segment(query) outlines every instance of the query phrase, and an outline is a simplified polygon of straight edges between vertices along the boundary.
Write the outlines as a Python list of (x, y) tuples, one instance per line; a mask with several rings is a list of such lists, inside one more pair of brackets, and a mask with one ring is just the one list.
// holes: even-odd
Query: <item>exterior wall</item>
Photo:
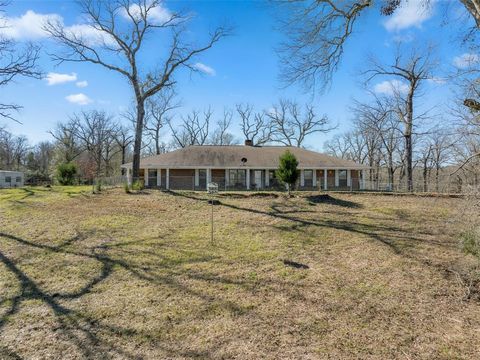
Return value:
[(360, 188), (360, 177), (359, 175), (360, 171), (358, 170), (351, 170), (351, 189), (354, 190), (359, 190)]
[(217, 183), (220, 190), (221, 189), (225, 189), (225, 170), (223, 169), (212, 169), (211, 172), (211, 181)]
[[(247, 186), (250, 185), (250, 190), (260, 190), (264, 189), (273, 190), (283, 190), (286, 188), (275, 179), (275, 170), (269, 169), (249, 169), (245, 168), (231, 169), (171, 169), (163, 168), (161, 169), (140, 169), (140, 181), (144, 181), (145, 186), (149, 188), (155, 188), (177, 190), (196, 190), (201, 191), (206, 190), (206, 185), (208, 181), (214, 182), (218, 184), (220, 190), (247, 190)], [(308, 191), (312, 191), (325, 190), (325, 174), (327, 181), (327, 190), (362, 190), (361, 170), (327, 169), (325, 169), (303, 169), (294, 189)], [(245, 175), (244, 181), (239, 181), (235, 184), (230, 184), (230, 179), (229, 174), (230, 170), (235, 171), (243, 171)], [(5, 185), (2, 181), (2, 172), (0, 172), (0, 187), (10, 187), (10, 184)], [(17, 173), (22, 175), (22, 182), (15, 185), (18, 186), (23, 186), (23, 174)], [(167, 180), (167, 172), (170, 174)], [(309, 170), (313, 171), (313, 173), (308, 173)], [(15, 186), (13, 181), (11, 187)], [(157, 184), (160, 179), (160, 185)]]
[(324, 177), (325, 170), (317, 170), (317, 188), (321, 190), (325, 190)]
[(169, 174), (169, 188), (172, 190), (194, 190), (195, 188), (194, 184), (195, 176), (195, 169), (170, 169)]
[(0, 188), (8, 188), (23, 187), (24, 185), (24, 175), (22, 172), (8, 171), (0, 171)]
[(327, 170), (327, 190), (332, 190), (336, 188), (335, 179), (335, 170)]

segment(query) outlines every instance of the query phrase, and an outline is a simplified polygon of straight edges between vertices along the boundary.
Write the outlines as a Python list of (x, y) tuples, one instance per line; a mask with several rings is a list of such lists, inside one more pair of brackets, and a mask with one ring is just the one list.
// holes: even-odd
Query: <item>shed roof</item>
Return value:
[[(214, 145), (194, 145), (167, 153), (146, 157), (140, 160), (140, 168), (240, 168), (238, 167), (270, 169), (277, 168), (279, 164), (279, 157), (287, 150), (294, 154), (299, 162), (299, 168), (364, 169), (368, 168), (367, 166), (348, 160), (338, 158), (321, 153), (297, 147), (283, 146), (252, 146), (234, 145), (230, 146)], [(132, 168), (132, 163), (123, 164), (123, 167)], [(246, 158), (246, 162), (241, 161)]]

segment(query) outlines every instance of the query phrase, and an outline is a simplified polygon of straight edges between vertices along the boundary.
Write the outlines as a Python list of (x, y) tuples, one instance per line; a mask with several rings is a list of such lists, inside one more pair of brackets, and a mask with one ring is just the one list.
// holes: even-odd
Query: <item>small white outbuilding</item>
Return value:
[(24, 185), (24, 174), (23, 172), (13, 171), (8, 171), (0, 170), (0, 188), (10, 188), (23, 187)]

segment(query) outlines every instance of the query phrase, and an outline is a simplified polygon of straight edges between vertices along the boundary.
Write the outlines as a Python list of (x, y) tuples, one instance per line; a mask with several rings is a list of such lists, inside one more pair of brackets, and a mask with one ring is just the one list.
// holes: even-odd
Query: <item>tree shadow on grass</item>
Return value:
[[(18, 294), (7, 299), (0, 299), (0, 305), (8, 304), (8, 308), (0, 317), (0, 331), (5, 327), (11, 318), (21, 311), (21, 305), (24, 301), (33, 300), (38, 300), (51, 309), (58, 323), (58, 330), (63, 339), (73, 343), (81, 352), (84, 358), (119, 358), (138, 359), (142, 357), (123, 350), (110, 341), (101, 338), (101, 333), (109, 335), (114, 339), (119, 336), (129, 338), (138, 336), (151, 342), (154, 346), (175, 357), (183, 357), (194, 356), (209, 357), (213, 348), (198, 352), (193, 351), (183, 352), (176, 347), (170, 347), (160, 343), (155, 335), (130, 328), (110, 325), (63, 305), (64, 301), (79, 299), (92, 291), (94, 287), (109, 278), (116, 268), (124, 269), (136, 278), (160, 286), (168, 286), (180, 292), (203, 300), (205, 304), (215, 303), (233, 314), (243, 314), (248, 310), (231, 301), (222, 300), (210, 294), (189, 287), (183, 282), (176, 279), (176, 272), (172, 270), (168, 275), (159, 275), (152, 272), (150, 268), (140, 266), (122, 259), (114, 258), (109, 255), (96, 247), (92, 248), (94, 252), (70, 250), (69, 246), (85, 236), (79, 234), (55, 246), (35, 243), (13, 235), (0, 232), (0, 238), (4, 238), (22, 245), (58, 254), (74, 255), (100, 262), (101, 268), (98, 274), (76, 291), (68, 293), (57, 293), (51, 294), (41, 289), (37, 283), (17, 266), (16, 262), (0, 251), (0, 261), (16, 278), (20, 289)], [(184, 262), (203, 262), (213, 260), (211, 256), (188, 259)], [(197, 276), (193, 275), (192, 279), (211, 281), (221, 281), (219, 279)], [(171, 264), (173, 269), (179, 264)], [(0, 347), (0, 355), (5, 352)]]
[(351, 201), (341, 199), (332, 197), (328, 194), (322, 194), (318, 195), (312, 195), (305, 197), (307, 201), (308, 201), (313, 204), (326, 204), (349, 208), (364, 208), (361, 204)]

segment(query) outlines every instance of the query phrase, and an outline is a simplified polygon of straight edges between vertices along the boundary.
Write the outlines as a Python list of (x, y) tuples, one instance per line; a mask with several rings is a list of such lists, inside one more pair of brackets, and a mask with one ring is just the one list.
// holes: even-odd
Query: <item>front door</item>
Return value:
[(262, 187), (262, 171), (260, 170), (255, 170), (254, 179), (255, 177), (255, 187), (258, 189)]

